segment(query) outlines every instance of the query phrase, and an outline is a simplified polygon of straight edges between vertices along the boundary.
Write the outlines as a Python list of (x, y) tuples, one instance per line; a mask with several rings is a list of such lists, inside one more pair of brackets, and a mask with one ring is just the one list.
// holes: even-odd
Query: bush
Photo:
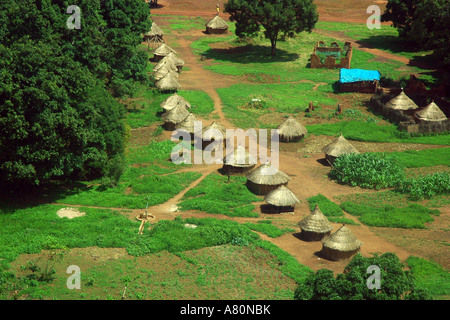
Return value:
[[(403, 300), (426, 300), (431, 298), (426, 292), (420, 289), (416, 288), (413, 273), (403, 270), (404, 266), (399, 259), (394, 253), (386, 253), (381, 255), (375, 255), (369, 258), (363, 257), (359, 254), (355, 255), (343, 272), (334, 277), (333, 271), (326, 269), (321, 269), (316, 272), (309, 275), (306, 280), (297, 287), (294, 294), (294, 298), (298, 300)], [(367, 273), (368, 267), (373, 265), (378, 266), (380, 271), (380, 289), (369, 289), (368, 283), (370, 280), (371, 273)]]
[(346, 154), (337, 158), (329, 174), (330, 178), (334, 179), (341, 183), (353, 186), (359, 186), (365, 188), (373, 188), (378, 189), (397, 186), (404, 178), (404, 172), (402, 167), (397, 162), (395, 157), (387, 154), (377, 154), (369, 153), (357, 154), (354, 153), (350, 154)]
[(435, 172), (437, 173), (426, 175), (421, 177), (408, 179), (401, 181), (398, 186), (397, 190), (402, 193), (409, 194), (410, 200), (418, 200), (429, 199), (435, 195), (444, 194), (450, 194), (450, 174), (446, 172)]

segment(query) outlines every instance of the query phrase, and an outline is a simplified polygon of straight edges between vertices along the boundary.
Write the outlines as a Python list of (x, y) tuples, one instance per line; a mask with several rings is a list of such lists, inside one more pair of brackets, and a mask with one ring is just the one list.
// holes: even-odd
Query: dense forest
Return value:
[(136, 47), (141, 41), (141, 34), (149, 30), (151, 26), (149, 5), (141, 0), (86, 0), (76, 1), (80, 11), (80, 29), (68, 28), (68, 20), (71, 16), (67, 9), (74, 1), (58, 0), (0, 0), (0, 102), (0, 184), (13, 189), (36, 186), (54, 179), (78, 179), (117, 175), (122, 168), (125, 131), (123, 120), (124, 108), (115, 98), (132, 94), (134, 83), (147, 81), (144, 71), (147, 64), (146, 54)]

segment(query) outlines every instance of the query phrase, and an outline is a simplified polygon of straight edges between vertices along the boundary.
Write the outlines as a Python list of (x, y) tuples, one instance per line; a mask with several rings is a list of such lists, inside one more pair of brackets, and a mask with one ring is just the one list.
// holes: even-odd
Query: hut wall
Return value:
[(279, 213), (289, 212), (293, 212), (295, 208), (294, 206), (277, 206), (269, 204), (264, 204), (266, 205), (261, 205), (261, 208), (264, 213), (274, 213), (278, 214)]
[(248, 189), (253, 193), (259, 195), (265, 195), (271, 191), (276, 189), (282, 185), (287, 185), (287, 183), (275, 185), (264, 185), (256, 184), (249, 180), (248, 179), (246, 184)]
[(155, 62), (158, 62), (162, 60), (165, 56), (157, 55), (155, 54), (153, 58), (154, 63)]
[(294, 137), (279, 135), (279, 141), (282, 142), (288, 143), (291, 142), (297, 142), (304, 138), (304, 135), (300, 136), (296, 136)]
[(222, 168), (222, 170), (224, 174), (237, 175), (246, 175), (249, 171), (253, 169), (255, 165), (254, 165), (247, 167), (235, 167), (230, 165), (224, 164)]
[(325, 157), (326, 160), (328, 160), (328, 162), (332, 165), (337, 158), (338, 157), (336, 157), (326, 154)]
[(166, 122), (163, 124), (163, 128), (168, 131), (174, 131), (176, 128), (175, 129), (176, 125), (174, 123), (170, 122)]
[(335, 261), (348, 259), (360, 251), (360, 249), (358, 249), (351, 251), (347, 251), (345, 252), (332, 249), (325, 247), (323, 247), (320, 253), (320, 255), (329, 260)]
[(300, 234), (301, 239), (305, 241), (320, 241), (329, 236), (331, 232), (332, 231), (330, 231), (326, 233), (319, 233), (308, 231), (302, 230)]
[(443, 132), (450, 131), (450, 119), (442, 121), (427, 121), (421, 120), (418, 124), (414, 121), (405, 121), (399, 123), (399, 129), (407, 131), (409, 133), (422, 133)]
[(329, 56), (325, 59), (324, 63), (321, 63), (320, 59), (316, 52), (341, 52), (342, 54), (342, 50), (336, 43), (336, 46), (326, 47), (328, 46), (320, 46), (320, 43), (324, 42), (320, 41), (315, 47), (313, 52), (311, 55), (310, 64), (310, 68), (325, 68), (329, 69), (340, 68), (345, 68), (350, 69), (352, 54), (353, 49), (351, 43), (346, 42), (344, 47), (348, 47), (347, 51), (346, 56), (340, 58), (340, 63), (336, 63), (336, 61), (333, 57)]
[(349, 92), (370, 93), (376, 93), (378, 88), (378, 81), (374, 80), (376, 81), (363, 81), (348, 83), (340, 83), (340, 91), (343, 92)]
[(206, 27), (206, 33), (209, 34), (223, 34), (227, 32), (227, 29), (215, 29), (210, 27)]

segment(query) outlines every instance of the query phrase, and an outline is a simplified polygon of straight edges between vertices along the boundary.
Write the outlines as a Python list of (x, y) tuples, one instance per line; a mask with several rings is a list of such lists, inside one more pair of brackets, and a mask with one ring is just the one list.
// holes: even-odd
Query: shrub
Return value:
[(419, 200), (428, 199), (436, 195), (443, 194), (450, 194), (450, 174), (446, 172), (436, 172), (436, 173), (423, 176), (421, 177), (402, 180), (399, 184), (397, 190), (402, 193), (409, 194), (409, 198), (412, 200)]
[(369, 153), (357, 154), (351, 153), (353, 154), (346, 154), (337, 158), (329, 174), (330, 178), (334, 179), (341, 183), (353, 186), (359, 186), (365, 188), (373, 188), (378, 189), (395, 186), (404, 179), (404, 172), (402, 167), (397, 162), (395, 157), (387, 154), (375, 154)]
[[(316, 272), (309, 275), (305, 281), (298, 286), (294, 294), (294, 298), (298, 300), (403, 300), (426, 300), (431, 298), (426, 292), (420, 289), (416, 288), (413, 273), (403, 270), (404, 266), (396, 255), (388, 252), (384, 254), (366, 258), (358, 254), (354, 256), (343, 272), (339, 274), (335, 277), (332, 271), (327, 269), (321, 269)], [(370, 273), (367, 273), (368, 267), (373, 265), (378, 266), (380, 271), (380, 289), (369, 289), (368, 285)]]

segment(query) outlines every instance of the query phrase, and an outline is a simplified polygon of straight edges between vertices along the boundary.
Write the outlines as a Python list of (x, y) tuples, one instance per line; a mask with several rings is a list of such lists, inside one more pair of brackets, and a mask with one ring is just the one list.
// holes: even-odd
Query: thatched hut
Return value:
[(331, 165), (335, 160), (336, 158), (342, 155), (350, 153), (359, 153), (358, 150), (345, 139), (342, 134), (339, 137), (329, 144), (325, 146), (322, 150), (325, 153), (325, 157), (329, 162)]
[(184, 120), (177, 125), (175, 127), (176, 130), (180, 130), (185, 131), (189, 133), (191, 137), (191, 141), (194, 141), (195, 129), (195, 123), (197, 120), (197, 119), (194, 114), (190, 113)]
[(325, 239), (323, 240), (322, 245), (323, 243), (322, 249), (320, 253), (323, 257), (330, 260), (335, 261), (343, 259), (348, 259), (359, 251), (361, 246), (363, 243), (355, 237), (349, 228), (344, 225), (342, 227)]
[(167, 130), (171, 130), (169, 131), (175, 130), (176, 126), (179, 124), (188, 117), (190, 113), (189, 112), (184, 105), (180, 104), (178, 104), (178, 105), (166, 112), (162, 114), (162, 120), (164, 121), (164, 125), (162, 126)]
[(271, 212), (281, 213), (282, 212), (293, 212), (294, 210), (295, 204), (300, 202), (294, 193), (285, 186), (281, 184), (281, 186), (271, 191), (264, 197), (264, 201), (270, 205), (269, 210)]
[(143, 40), (150, 43), (154, 43), (156, 44), (160, 43), (164, 43), (163, 37), (164, 35), (164, 33), (158, 25), (153, 20), (151, 30), (144, 35)]
[(322, 241), (325, 237), (329, 236), (333, 228), (331, 224), (325, 215), (321, 211), (318, 205), (316, 204), (315, 208), (311, 214), (299, 222), (299, 226), (301, 230), (301, 234), (300, 235), (303, 240), (308, 241)]
[(215, 141), (215, 136), (216, 130), (221, 133), (223, 138), (222, 141), (224, 144), (226, 141), (226, 131), (225, 127), (219, 124), (215, 121), (214, 121), (208, 126), (204, 127), (202, 134), (202, 146), (203, 150), (205, 148), (214, 141)]
[(217, 15), (215, 17), (206, 23), (206, 33), (209, 34), (222, 34), (227, 32), (229, 26), (228, 25), (226, 21), (225, 21)]
[(174, 93), (162, 102), (160, 105), (164, 110), (164, 111), (168, 111), (172, 109), (178, 105), (179, 104), (183, 105), (184, 106), (189, 109), (191, 106), (189, 102), (184, 98), (176, 93)]
[(159, 80), (155, 82), (155, 86), (161, 91), (176, 91), (180, 89), (181, 89), (181, 87), (178, 81), (178, 76), (177, 72), (169, 71), (166, 75)]
[(185, 63), (186, 62), (177, 56), (172, 52), (171, 52), (163, 59), (167, 59), (171, 61), (177, 68), (179, 73), (180, 73)]
[(158, 62), (170, 53), (172, 53), (171, 52), (176, 54), (177, 53), (176, 51), (165, 44), (163, 44), (157, 48), (153, 51), (154, 56), (153, 60), (157, 62)]
[(247, 186), (249, 190), (258, 195), (265, 195), (283, 185), (285, 185), (290, 181), (290, 177), (285, 173), (278, 169), (274, 167), (268, 162), (249, 172), (246, 177), (247, 179)]
[(167, 59), (166, 57), (161, 60), (153, 67), (153, 71), (156, 72), (160, 69), (163, 68), (168, 68), (168, 69), (173, 71), (178, 72), (178, 70), (174, 63), (169, 59)]
[(415, 113), (416, 117), (422, 121), (443, 121), (447, 120), (447, 118), (443, 111), (438, 107), (434, 101), (433, 101), (423, 109)]
[(296, 120), (292, 117), (290, 116), (289, 118), (278, 127), (279, 141), (282, 142), (295, 142), (300, 140), (307, 134), (307, 130), (306, 127), (301, 124)]
[(406, 95), (402, 89), (401, 93), (397, 96), (387, 102), (385, 106), (389, 109), (394, 110), (403, 110), (401, 111), (417, 109), (418, 107), (415, 102)]
[(223, 165), (222, 169), (223, 173), (228, 175), (237, 174), (245, 174), (255, 166), (257, 162), (249, 152), (243, 147), (240, 144), (233, 152), (227, 155), (223, 159)]
[(177, 69), (171, 69), (170, 66), (164, 66), (158, 69), (158, 70), (154, 72), (154, 78), (156, 81), (160, 80), (166, 76), (169, 72), (177, 72)]

